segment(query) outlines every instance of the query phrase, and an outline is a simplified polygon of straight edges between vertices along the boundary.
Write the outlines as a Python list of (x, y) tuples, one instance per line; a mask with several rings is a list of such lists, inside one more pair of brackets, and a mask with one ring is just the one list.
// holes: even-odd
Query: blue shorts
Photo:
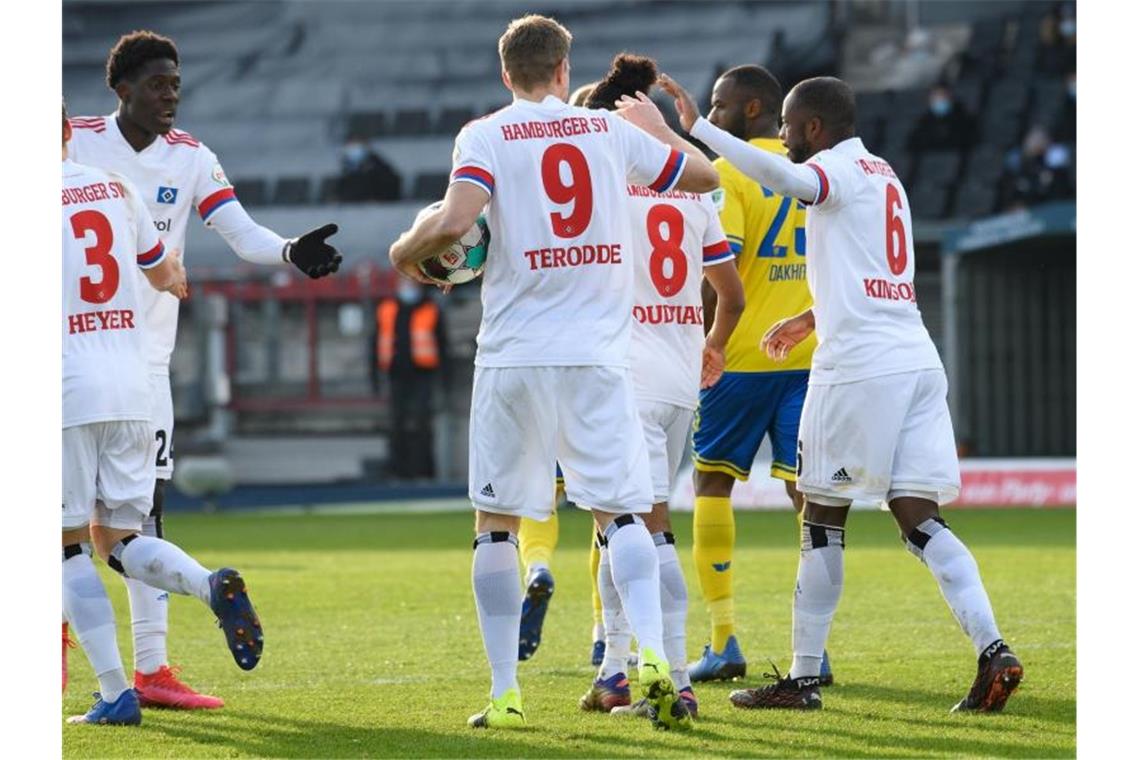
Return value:
[(787, 481), (796, 481), (796, 452), (799, 423), (808, 385), (809, 372), (805, 369), (795, 371), (754, 373), (726, 372), (712, 388), (702, 390), (693, 430), (694, 466), (699, 471), (722, 472), (742, 481), (748, 480), (751, 467), (765, 435), (770, 437), (773, 449), (772, 476)]

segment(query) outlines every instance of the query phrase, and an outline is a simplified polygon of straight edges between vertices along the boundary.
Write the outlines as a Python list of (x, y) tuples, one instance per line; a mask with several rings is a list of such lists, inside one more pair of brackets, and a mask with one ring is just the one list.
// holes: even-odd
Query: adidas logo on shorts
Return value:
[(832, 476), (831, 480), (834, 482), (850, 483), (853, 479), (847, 473), (845, 468), (841, 468)]
[(495, 498), (495, 493), (490, 482), (481, 489), (480, 494), (481, 495), (488, 498)]

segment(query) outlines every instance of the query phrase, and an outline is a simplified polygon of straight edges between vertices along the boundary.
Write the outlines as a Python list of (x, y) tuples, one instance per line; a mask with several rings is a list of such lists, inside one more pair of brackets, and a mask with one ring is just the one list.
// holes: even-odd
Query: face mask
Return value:
[(364, 145), (360, 143), (352, 143), (345, 146), (344, 151), (345, 158), (352, 164), (359, 164), (365, 157), (366, 153), (366, 149)]
[(1067, 90), (1069, 97), (1075, 100), (1076, 96), (1076, 80), (1067, 83)]
[(398, 287), (396, 295), (398, 300), (406, 305), (415, 303), (419, 300), (420, 294), (420, 290), (415, 285), (408, 283), (401, 283)]
[(946, 116), (951, 110), (952, 104), (949, 99), (939, 97), (937, 98), (933, 98), (930, 102), (930, 108), (933, 114), (940, 117)]
[(1066, 38), (1071, 38), (1075, 36), (1076, 27), (1076, 23), (1075, 19), (1068, 18), (1062, 20), (1059, 25), (1059, 30), (1062, 36)]

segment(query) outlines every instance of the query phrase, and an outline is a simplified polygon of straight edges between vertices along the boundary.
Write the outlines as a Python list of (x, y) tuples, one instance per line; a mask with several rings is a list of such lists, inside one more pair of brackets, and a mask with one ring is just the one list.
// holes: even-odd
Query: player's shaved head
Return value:
[(177, 48), (171, 39), (159, 34), (145, 30), (138, 30), (122, 36), (111, 50), (106, 65), (106, 80), (109, 87), (114, 90), (121, 81), (134, 78), (148, 62), (156, 60), (170, 60), (177, 66), (179, 62)]
[(512, 20), (499, 41), (499, 52), (503, 68), (514, 88), (529, 91), (550, 83), (562, 62), (568, 60), (572, 36), (566, 28), (552, 18), (534, 14)]
[(651, 58), (622, 52), (613, 59), (610, 70), (596, 85), (586, 103), (586, 107), (614, 110), (616, 101), (624, 95), (634, 96), (638, 92), (647, 93), (656, 81), (658, 75), (656, 62)]
[(802, 81), (793, 88), (784, 102), (781, 135), (788, 150), (788, 157), (797, 163), (805, 161), (817, 152), (831, 147), (854, 135), (856, 115), (855, 97), (851, 87), (841, 80), (833, 77), (817, 77)]
[(709, 121), (743, 140), (758, 137), (775, 137), (778, 128), (779, 114), (783, 98), (783, 89), (776, 77), (766, 68), (756, 65), (740, 65), (725, 71), (714, 84)]

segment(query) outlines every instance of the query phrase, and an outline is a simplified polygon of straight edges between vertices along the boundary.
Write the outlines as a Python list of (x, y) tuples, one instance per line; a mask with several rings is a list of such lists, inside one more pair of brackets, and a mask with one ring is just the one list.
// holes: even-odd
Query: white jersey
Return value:
[(627, 191), (634, 240), (633, 249), (636, 267), (632, 338), (630, 355), (636, 392), (639, 400), (660, 401), (690, 409), (697, 408), (704, 337), (704, 320), (701, 291), (704, 267), (732, 261), (734, 257), (711, 199), (706, 195), (677, 191), (660, 194), (641, 186), (629, 185)]
[(819, 345), (812, 359), (811, 384), (847, 383), (890, 374), (926, 369), (942, 369), (940, 358), (918, 311), (913, 281), (915, 268), (911, 215), (905, 190), (888, 162), (868, 152), (859, 138), (851, 138), (813, 156), (806, 165), (814, 170), (821, 185), (815, 203), (808, 208), (806, 225), (807, 247), (807, 272)]
[[(194, 210), (208, 226), (211, 217), (220, 207), (238, 200), (214, 153), (186, 132), (172, 129), (168, 134), (159, 136), (143, 150), (136, 152), (119, 130), (115, 114), (105, 116), (72, 118), (73, 136), (68, 145), (69, 156), (77, 162), (97, 167), (126, 176), (137, 188), (169, 250), (184, 252), (187, 223)], [(176, 341), (179, 300), (173, 294), (157, 292), (148, 286), (144, 290), (143, 307), (150, 334), (148, 361), (152, 373), (168, 374), (170, 359)]]
[(148, 421), (151, 413), (150, 388), (146, 362), (147, 330), (141, 314), (141, 289), (154, 289), (133, 270), (155, 267), (165, 259), (165, 249), (138, 191), (128, 180), (112, 173), (64, 160), (62, 192), (62, 266), (63, 428), (97, 422), (133, 420)]
[(483, 309), (475, 365), (487, 367), (534, 366), (628, 366), (634, 271), (631, 228), (625, 207), (627, 183), (647, 185), (662, 193), (671, 190), (683, 171), (685, 156), (607, 111), (574, 107), (550, 95), (540, 103), (518, 100), (508, 107), (466, 126), (456, 138), (451, 181), (472, 182), (491, 194), (487, 212), (491, 238), (481, 291)]

